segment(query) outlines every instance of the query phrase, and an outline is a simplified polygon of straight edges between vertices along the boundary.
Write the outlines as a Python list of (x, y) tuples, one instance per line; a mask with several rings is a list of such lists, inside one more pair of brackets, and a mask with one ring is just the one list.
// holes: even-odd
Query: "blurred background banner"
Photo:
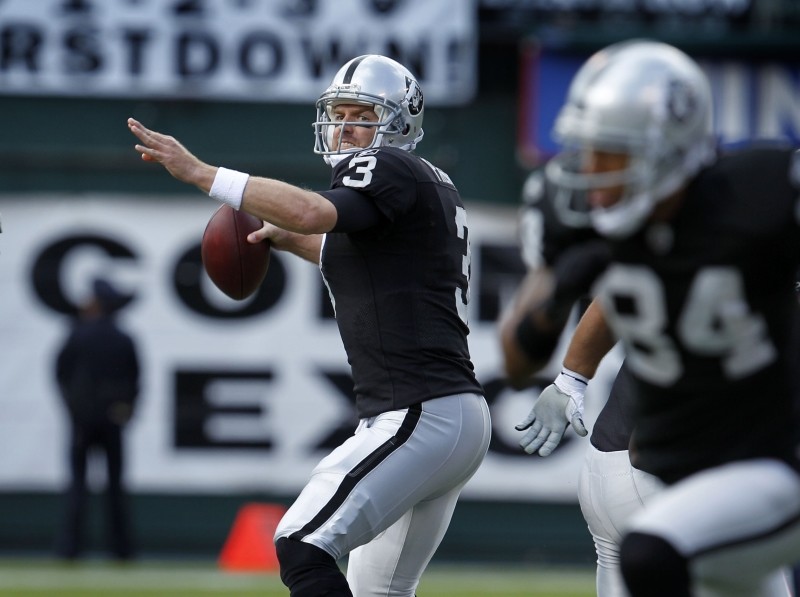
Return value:
[(176, 98), (313, 103), (339, 67), (352, 57), (368, 53), (391, 54), (417, 74), (430, 104), (453, 105), (471, 100), (476, 89), (477, 14), (474, 0), (405, 0), (401, 2), (368, 2), (348, 0), (318, 2), (199, 0), (5, 0), (0, 3), (0, 94), (31, 93), (50, 95)]
[[(81, 302), (95, 276), (104, 276), (130, 299), (117, 318), (138, 339), (144, 375), (139, 410), (129, 431), (129, 477), (131, 492), (185, 492), (293, 494), (299, 491), (319, 459), (354, 431), (356, 423), (349, 370), (319, 271), (309, 264), (274, 251), (265, 283), (253, 297), (237, 303), (214, 288), (201, 266), (199, 244), (204, 226), (217, 205), (202, 196), (177, 198), (43, 196), (9, 204), (3, 211), (5, 249), (0, 264), (0, 334), (6, 347), (0, 367), (0, 453), (0, 486), (5, 490), (58, 490), (66, 475), (62, 448), (66, 421), (52, 374), (55, 352), (70, 327), (68, 315)], [(474, 255), (470, 345), (479, 378), (486, 386), (495, 422), (495, 436), (488, 459), (464, 494), (489, 499), (548, 499), (574, 501), (583, 443), (571, 441), (550, 458), (537, 460), (519, 452), (513, 425), (527, 414), (529, 397), (504, 388), (499, 368), (494, 310), (515, 287), (521, 267), (515, 259), (515, 210), (475, 207), (468, 222)], [(602, 374), (587, 400), (590, 406), (600, 408), (606, 389)]]
[[(750, 61), (742, 60), (698, 59), (710, 80), (715, 101), (714, 112), (715, 129), (723, 145), (734, 145), (764, 139), (781, 139), (794, 144), (800, 143), (800, 64), (795, 57), (791, 60)], [(524, 160), (532, 166), (553, 155), (558, 147), (550, 135), (558, 111), (564, 100), (572, 77), (589, 55), (545, 49), (533, 45), (522, 52), (522, 79), (520, 89), (520, 113), (519, 150)]]

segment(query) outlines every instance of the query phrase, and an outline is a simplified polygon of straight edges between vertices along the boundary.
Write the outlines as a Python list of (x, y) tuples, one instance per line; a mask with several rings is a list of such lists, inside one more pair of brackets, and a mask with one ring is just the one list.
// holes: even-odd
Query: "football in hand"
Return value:
[(235, 209), (224, 203), (211, 217), (204, 231), (201, 246), (201, 253), (203, 265), (210, 278), (219, 289), (232, 299), (243, 300), (255, 292), (263, 281), (269, 266), (270, 252), (270, 243), (266, 241), (254, 244), (247, 242), (247, 235), (261, 228), (263, 221), (252, 215)]

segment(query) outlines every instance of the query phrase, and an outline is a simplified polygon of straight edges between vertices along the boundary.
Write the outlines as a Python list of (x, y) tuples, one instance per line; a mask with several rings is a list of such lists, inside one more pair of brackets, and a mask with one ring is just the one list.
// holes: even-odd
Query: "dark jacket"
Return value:
[(73, 421), (77, 425), (125, 424), (132, 414), (139, 391), (139, 363), (133, 339), (118, 327), (114, 319), (108, 315), (95, 318), (77, 320), (70, 334), (58, 355), (56, 367), (56, 376), (62, 397)]

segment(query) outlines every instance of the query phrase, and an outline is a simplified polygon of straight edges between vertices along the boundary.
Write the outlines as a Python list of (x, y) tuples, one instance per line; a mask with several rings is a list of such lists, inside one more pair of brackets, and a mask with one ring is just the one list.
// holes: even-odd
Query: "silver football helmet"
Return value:
[[(683, 52), (667, 44), (646, 40), (632, 40), (612, 45), (594, 54), (579, 70), (572, 82), (565, 103), (556, 119), (553, 136), (565, 149), (546, 165), (546, 175), (559, 189), (556, 198), (556, 207), (567, 224), (591, 224), (604, 236), (625, 237), (640, 228), (657, 203), (674, 193), (702, 168), (713, 160), (716, 152), (712, 129), (712, 100), (709, 82), (700, 67)], [(628, 168), (615, 172), (589, 173), (582, 171), (582, 161), (588, 149), (628, 154)], [(608, 208), (591, 208), (586, 201), (586, 193), (594, 189), (620, 186), (625, 188), (623, 199)]]
[[(349, 61), (336, 73), (331, 84), (316, 102), (317, 117), (313, 124), (315, 135), (314, 152), (324, 156), (328, 163), (332, 163), (331, 156), (361, 151), (365, 148), (354, 148), (341, 150), (334, 148), (332, 140), (335, 129), (346, 125), (375, 126), (376, 132), (370, 147), (390, 146), (412, 151), (423, 136), (422, 124), (424, 111), (423, 95), (417, 80), (408, 69), (392, 59), (379, 55), (363, 55)], [(353, 104), (372, 105), (379, 119), (376, 123), (334, 121), (332, 109), (338, 104)]]

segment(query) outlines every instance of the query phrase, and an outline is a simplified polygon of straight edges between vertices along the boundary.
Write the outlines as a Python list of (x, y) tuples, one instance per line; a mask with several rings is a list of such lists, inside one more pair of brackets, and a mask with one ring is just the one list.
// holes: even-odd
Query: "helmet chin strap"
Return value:
[(424, 130), (420, 129), (416, 137), (409, 143), (399, 148), (407, 151), (413, 151), (416, 147), (419, 142), (423, 139), (424, 135)]
[(652, 213), (656, 205), (669, 197), (679, 189), (688, 179), (685, 171), (675, 170), (653, 187), (648, 182), (644, 188), (625, 198), (616, 204), (604, 209), (596, 208), (590, 211), (590, 217), (595, 228), (600, 234), (612, 238), (623, 238), (629, 236), (642, 227)]
[(326, 163), (333, 168), (346, 158), (360, 151), (368, 149), (380, 147), (383, 143), (383, 135), (376, 130), (376, 135), (378, 138), (371, 143), (369, 147), (363, 148), (353, 148), (335, 154), (323, 155), (323, 158)]
[(611, 238), (625, 238), (635, 232), (644, 222), (651, 212), (654, 203), (652, 194), (646, 192), (642, 192), (613, 206), (603, 209), (592, 209), (589, 214), (592, 225), (599, 234)]
[(335, 154), (333, 155), (323, 155), (323, 158), (326, 163), (333, 168), (339, 164), (343, 160), (347, 157), (347, 154)]
[(372, 143), (369, 147), (363, 148), (353, 148), (335, 154), (323, 155), (323, 158), (326, 163), (333, 168), (345, 159), (363, 150), (380, 147), (383, 143), (383, 135), (376, 132), (378, 139)]
[(671, 172), (651, 188), (640, 191), (617, 204), (606, 209), (595, 209), (590, 212), (591, 223), (599, 233), (610, 238), (623, 238), (629, 236), (640, 228), (651, 214), (656, 204), (670, 197), (701, 169), (713, 161), (716, 151), (713, 139), (710, 138), (687, 149), (679, 166), (672, 168)]

